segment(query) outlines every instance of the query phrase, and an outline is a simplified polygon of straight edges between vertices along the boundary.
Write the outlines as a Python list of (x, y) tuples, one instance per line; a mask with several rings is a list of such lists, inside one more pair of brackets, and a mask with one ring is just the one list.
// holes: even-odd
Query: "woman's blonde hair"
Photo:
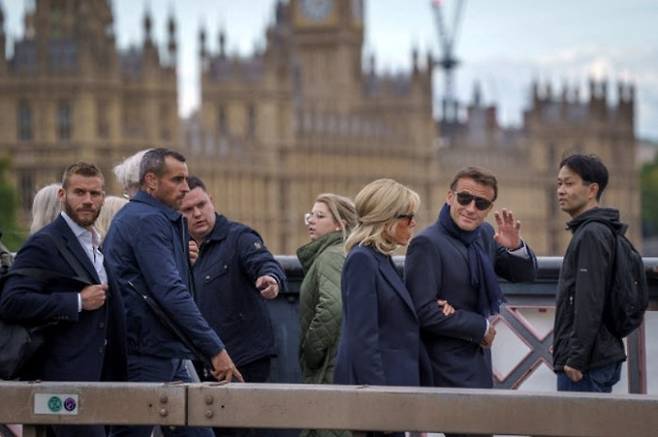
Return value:
[(357, 223), (357, 216), (355, 206), (352, 200), (346, 197), (332, 193), (324, 193), (317, 196), (314, 202), (319, 202), (324, 204), (330, 212), (335, 223), (339, 226), (345, 240), (347, 236), (356, 225)]
[(95, 223), (94, 226), (100, 235), (101, 240), (104, 239), (108, 232), (113, 218), (118, 211), (130, 201), (122, 197), (112, 196), (107, 196), (104, 201), (103, 205)]
[(396, 219), (399, 215), (408, 214), (415, 214), (420, 204), (420, 198), (417, 193), (392, 179), (385, 178), (376, 180), (365, 186), (357, 195), (355, 199), (355, 204), (358, 217), (358, 223), (348, 238), (345, 244), (345, 249), (347, 253), (356, 245), (374, 246), (377, 250), (385, 254), (390, 254), (398, 247), (397, 243), (391, 240), (390, 236), (398, 223)]
[(30, 234), (34, 234), (45, 226), (50, 223), (58, 216), (61, 211), (61, 203), (58, 197), (58, 190), (62, 187), (61, 183), (52, 183), (40, 189), (35, 195), (33, 201), (31, 213), (32, 213), (32, 220), (30, 228)]

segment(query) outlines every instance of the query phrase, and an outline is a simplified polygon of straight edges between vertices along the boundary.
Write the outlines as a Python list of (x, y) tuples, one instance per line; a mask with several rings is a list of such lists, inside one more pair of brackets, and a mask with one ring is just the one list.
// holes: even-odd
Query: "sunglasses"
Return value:
[(410, 224), (413, 219), (414, 221), (415, 215), (414, 213), (410, 213), (408, 214), (399, 214), (395, 215), (395, 218), (398, 219), (405, 219), (407, 220), (407, 224)]
[(467, 192), (458, 192), (456, 194), (457, 200), (460, 205), (465, 206), (470, 205), (471, 202), (475, 201), (475, 205), (478, 210), (484, 211), (491, 207), (493, 202), (487, 199), (473, 195)]

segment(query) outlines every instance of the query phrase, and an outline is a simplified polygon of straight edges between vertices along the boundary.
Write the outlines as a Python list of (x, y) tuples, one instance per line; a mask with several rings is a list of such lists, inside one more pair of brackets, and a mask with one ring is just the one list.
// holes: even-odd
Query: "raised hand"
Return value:
[(496, 242), (509, 250), (514, 250), (519, 249), (522, 243), (520, 233), (521, 221), (516, 220), (512, 212), (503, 208), (501, 212), (497, 211), (494, 214), (497, 227), (497, 230), (494, 236)]

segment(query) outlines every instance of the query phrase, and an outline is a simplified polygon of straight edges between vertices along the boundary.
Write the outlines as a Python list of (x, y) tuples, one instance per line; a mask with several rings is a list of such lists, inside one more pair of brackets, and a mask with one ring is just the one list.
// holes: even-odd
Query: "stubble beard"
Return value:
[(87, 220), (78, 215), (77, 213), (65, 199), (64, 205), (64, 209), (67, 215), (75, 222), (79, 225), (85, 228), (90, 227), (88, 226), (93, 226), (98, 217), (100, 213), (100, 208), (96, 211), (91, 220)]

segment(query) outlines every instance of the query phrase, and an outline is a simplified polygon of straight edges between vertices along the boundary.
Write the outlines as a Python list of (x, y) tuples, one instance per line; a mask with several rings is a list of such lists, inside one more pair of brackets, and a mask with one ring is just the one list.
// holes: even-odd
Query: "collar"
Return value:
[(95, 246), (99, 246), (100, 242), (100, 238), (98, 233), (92, 225), (89, 229), (83, 227), (73, 220), (66, 212), (62, 211), (61, 215), (73, 233), (78, 239), (84, 238), (91, 239), (91, 243)]
[(303, 267), (304, 271), (308, 271), (318, 255), (331, 246), (339, 244), (343, 242), (342, 231), (333, 231), (323, 236), (300, 247), (297, 251), (297, 256)]
[(229, 227), (230, 223), (228, 219), (224, 216), (219, 214), (220, 213), (215, 212), (215, 224), (213, 230), (204, 238), (204, 242), (207, 241), (221, 241), (227, 238), (229, 231)]
[(182, 215), (177, 211), (166, 205), (154, 197), (142, 190), (141, 190), (130, 200), (132, 201), (146, 204), (158, 210), (164, 214), (170, 221), (175, 222), (181, 219)]

